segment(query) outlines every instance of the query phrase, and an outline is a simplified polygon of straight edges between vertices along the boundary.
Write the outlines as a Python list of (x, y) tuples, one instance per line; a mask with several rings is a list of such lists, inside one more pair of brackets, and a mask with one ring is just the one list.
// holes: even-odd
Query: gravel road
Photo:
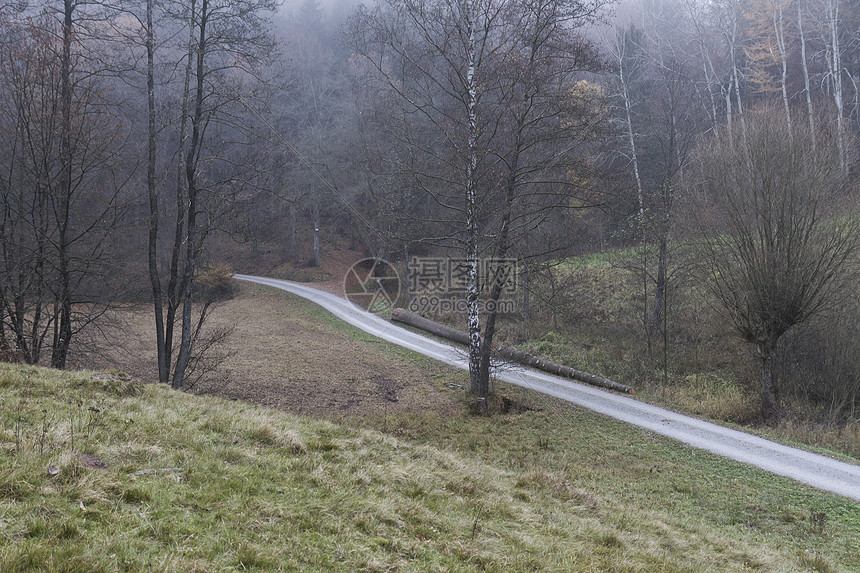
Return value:
[[(783, 445), (755, 436), (650, 405), (624, 395), (617, 394), (526, 368), (513, 366), (500, 370), (499, 379), (558, 398), (685, 443), (798, 481), (860, 502), (860, 466), (851, 464)], [(234, 274), (236, 279), (254, 282), (290, 292), (318, 304), (339, 318), (372, 335), (462, 369), (469, 369), (465, 351), (396, 326), (354, 305), (346, 299), (300, 284), (269, 278)]]

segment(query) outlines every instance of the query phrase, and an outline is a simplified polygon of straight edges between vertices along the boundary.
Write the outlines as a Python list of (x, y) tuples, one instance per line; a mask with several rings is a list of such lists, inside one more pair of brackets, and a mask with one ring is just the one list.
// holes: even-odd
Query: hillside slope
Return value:
[[(545, 428), (556, 414), (532, 411), (508, 417), (505, 431), (495, 419), (496, 430), (512, 456), (532, 456), (533, 462), (515, 469), (488, 444), (491, 434), (474, 434), (474, 452), (457, 444), (458, 433), (482, 431), (466, 418), (436, 425), (449, 437), (434, 447), (368, 430), (299, 417), (241, 402), (175, 393), (163, 387), (128, 381), (121, 376), (2, 365), (0, 369), (0, 468), (0, 571), (86, 571), (345, 570), (638, 571), (847, 570), (860, 556), (847, 540), (859, 538), (860, 528), (853, 505), (744, 470), (730, 477), (734, 464), (692, 470), (692, 478), (664, 475), (681, 463), (701, 468), (700, 454), (644, 436), (653, 445), (639, 454), (627, 449), (630, 468), (674, 482), (674, 500), (655, 484), (649, 508), (635, 492), (649, 486), (646, 479), (629, 485), (631, 496), (613, 494), (614, 485), (601, 492), (601, 481), (626, 478), (614, 448), (608, 448), (602, 464), (594, 461), (601, 444), (568, 459), (563, 471), (542, 454), (574, 445), (532, 443), (533, 453), (523, 452), (534, 437), (525, 428)], [(742, 503), (755, 483), (776, 489), (784, 501), (778, 518), (766, 494), (752, 511), (765, 519), (757, 523), (733, 522), (707, 509), (696, 516), (685, 509), (697, 492), (687, 485), (697, 480), (723, 491), (725, 479), (735, 482)], [(401, 419), (396, 432), (408, 436), (429, 420)], [(602, 431), (624, 432), (613, 424), (602, 428), (584, 414), (573, 419)], [(645, 469), (660, 457), (658, 468)]]

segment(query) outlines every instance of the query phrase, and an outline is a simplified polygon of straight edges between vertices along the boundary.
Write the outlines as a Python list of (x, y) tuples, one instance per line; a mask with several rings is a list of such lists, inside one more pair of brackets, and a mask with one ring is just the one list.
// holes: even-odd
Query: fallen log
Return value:
[[(497, 355), (506, 360), (532, 367), (554, 374), (564, 376), (591, 385), (631, 394), (636, 394), (635, 388), (592, 374), (574, 369), (507, 346), (494, 346), (494, 350)], [(401, 308), (397, 308), (392, 311), (391, 320), (412, 326), (449, 340), (465, 345), (469, 345), (469, 338), (467, 333), (443, 325)]]
[(392, 310), (391, 321), (399, 322), (413, 326), (449, 340), (465, 345), (469, 345), (469, 337), (467, 333), (438, 323), (402, 308), (396, 308)]

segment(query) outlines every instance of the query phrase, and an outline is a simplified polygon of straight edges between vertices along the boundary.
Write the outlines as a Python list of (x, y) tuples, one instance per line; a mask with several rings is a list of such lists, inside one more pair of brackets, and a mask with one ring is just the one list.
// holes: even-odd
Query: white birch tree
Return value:
[[(483, 330), (479, 305), (482, 286), (489, 287), (488, 301), (501, 296), (495, 285), (482, 285), (477, 271), (479, 256), (507, 257), (525, 233), (547, 219), (554, 208), (564, 211), (576, 186), (569, 180), (577, 146), (582, 145), (593, 126), (586, 102), (594, 104), (596, 91), (575, 86), (578, 72), (599, 67), (599, 59), (588, 41), (579, 34), (579, 27), (595, 19), (602, 2), (542, 0), (535, 2), (484, 0), (391, 0), (386, 6), (363, 10), (351, 25), (353, 49), (366, 60), (378, 83), (378, 100), (388, 102), (386, 121), (403, 148), (394, 160), (402, 174), (438, 205), (438, 235), (426, 240), (456, 246), (464, 258), (466, 319), (469, 336), (470, 383), (478, 411), (486, 411), (496, 313), (488, 309)], [(525, 197), (542, 195), (542, 201), (527, 201)]]

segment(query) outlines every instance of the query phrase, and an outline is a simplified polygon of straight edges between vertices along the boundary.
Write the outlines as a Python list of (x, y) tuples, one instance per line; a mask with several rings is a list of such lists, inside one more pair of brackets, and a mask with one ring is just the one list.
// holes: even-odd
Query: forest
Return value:
[[(0, 3), (0, 352), (4, 359), (67, 368), (108, 339), (98, 335), (117, 307), (146, 304), (154, 321), (158, 380), (178, 390), (228, 333), (207, 328), (207, 320), (232, 290), (231, 271), (310, 278), (332, 251), (353, 250), (406, 269), (415, 257), (455, 257), (463, 267), (465, 312), (435, 318), (469, 332), (470, 388), (483, 412), (493, 388), (494, 346), (501, 341), (525, 346), (573, 365), (669, 394), (676, 385), (697, 384), (703, 374), (755, 389), (755, 422), (777, 426), (800, 400), (816, 421), (846, 426), (860, 417), (860, 297), (858, 291), (857, 135), (860, 128), (860, 6), (849, 0), (497, 0), (301, 0), (283, 5), (275, 0), (24, 0)], [(487, 259), (515, 261), (520, 284), (517, 313), (496, 311), (505, 286), (483, 279), (478, 266)], [(598, 345), (600, 358), (569, 350)]]

